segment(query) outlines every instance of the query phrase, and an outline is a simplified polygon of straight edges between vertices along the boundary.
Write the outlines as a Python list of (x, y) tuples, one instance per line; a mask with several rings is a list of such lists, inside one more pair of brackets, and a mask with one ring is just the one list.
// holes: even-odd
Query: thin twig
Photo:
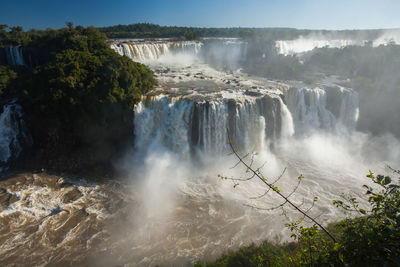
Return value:
[(284, 204), (288, 203), (289, 205), (302, 214), (306, 218), (310, 220), (322, 230), (336, 243), (336, 239), (334, 238), (332, 234), (329, 233), (325, 227), (324, 227), (309, 215), (298, 207), (291, 201), (286, 197), (273, 185), (267, 182), (267, 180), (250, 167), (251, 166), (244, 161), (238, 153), (236, 149), (234, 148), (228, 132), (228, 135), (229, 145), (234, 154), (238, 159), (247, 169), (248, 170), (256, 175), (265, 185), (271, 189), (282, 198), (285, 200)]

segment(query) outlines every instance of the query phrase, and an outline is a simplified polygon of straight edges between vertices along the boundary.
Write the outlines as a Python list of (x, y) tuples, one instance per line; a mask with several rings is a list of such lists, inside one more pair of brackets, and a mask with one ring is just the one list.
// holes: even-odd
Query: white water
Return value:
[(24, 66), (25, 64), (23, 56), (22, 47), (20, 46), (14, 46), (12, 47), (5, 47), (6, 54), (8, 63), (9, 64), (13, 66)]
[(234, 38), (216, 38), (218, 39), (209, 38), (202, 41), (181, 41), (159, 40), (151, 41), (135, 40), (115, 41), (111, 44), (111, 48), (121, 55), (125, 55), (135, 61), (152, 65), (157, 65), (161, 63), (176, 63), (179, 57), (179, 61), (191, 64), (197, 62), (206, 63), (216, 68), (231, 69), (235, 69), (239, 68), (241, 62), (245, 61), (247, 57), (247, 43)]
[(275, 42), (278, 53), (282, 54), (286, 56), (291, 55), (304, 54), (302, 53), (308, 52), (316, 48), (328, 47), (331, 48), (343, 48), (347, 46), (363, 46), (371, 41), (374, 47), (382, 45), (387, 45), (391, 43), (400, 44), (400, 31), (396, 30), (386, 30), (383, 34), (374, 40), (347, 39), (336, 39), (329, 36), (311, 34), (306, 36), (300, 36), (299, 38), (292, 40), (279, 40)]
[(326, 40), (310, 39), (305, 37), (301, 37), (294, 40), (280, 40), (276, 41), (276, 46), (279, 53), (285, 55), (285, 56), (298, 54), (310, 51), (316, 48), (328, 47), (331, 48), (341, 48), (352, 45), (364, 45), (364, 41), (348, 40), (337, 39), (337, 40)]
[(400, 31), (398, 30), (386, 30), (384, 34), (383, 34), (379, 37), (373, 41), (373, 46), (387, 45), (387, 44), (391, 43), (400, 44)]
[(115, 43), (111, 44), (111, 48), (113, 49), (121, 55), (125, 55), (134, 60), (144, 63), (154, 61), (160, 58), (161, 56), (176, 52), (191, 53), (197, 54), (203, 44), (199, 42), (190, 41), (184, 42), (164, 41), (159, 42), (153, 42), (125, 43)]
[(327, 87), (325, 89), (317, 87), (313, 88), (292, 88), (285, 92), (285, 98), (289, 109), (293, 115), (295, 123), (296, 133), (301, 134), (308, 133), (316, 129), (322, 129), (328, 132), (339, 134), (339, 133), (352, 134), (355, 130), (359, 112), (358, 103), (358, 94), (352, 90), (338, 86), (335, 87)]
[[(208, 155), (221, 156), (229, 152), (228, 143), (228, 132), (232, 135), (231, 139), (245, 150), (251, 151), (253, 150), (260, 151), (264, 149), (264, 142), (266, 138), (271, 139), (282, 136), (288, 137), (293, 134), (293, 122), (290, 114), (280, 98), (267, 95), (260, 97), (247, 97), (243, 100), (227, 99), (194, 102), (189, 99), (164, 95), (160, 95), (144, 100), (135, 107), (135, 118), (134, 123), (135, 127), (136, 149), (142, 153), (160, 146), (187, 159), (198, 150)], [(283, 112), (277, 111), (283, 109)]]
[(3, 110), (0, 116), (0, 162), (6, 163), (12, 158), (17, 158), (22, 151), (21, 141), (26, 143), (30, 143), (30, 138), (26, 131), (22, 117), (23, 116), (22, 107), (14, 102), (4, 105)]

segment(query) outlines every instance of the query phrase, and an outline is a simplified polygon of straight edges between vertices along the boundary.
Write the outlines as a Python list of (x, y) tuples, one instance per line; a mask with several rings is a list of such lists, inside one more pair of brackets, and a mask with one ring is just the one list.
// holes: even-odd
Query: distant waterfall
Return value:
[(299, 38), (292, 40), (277, 40), (275, 43), (278, 53), (282, 54), (286, 56), (291, 55), (296, 55), (311, 51), (316, 48), (321, 48), (325, 47), (334, 48), (343, 48), (349, 46), (363, 46), (367, 44), (371, 44), (375, 47), (382, 45), (387, 45), (391, 43), (400, 44), (400, 35), (398, 30), (386, 30), (383, 34), (374, 40), (348, 39), (331, 39), (327, 36), (312, 36), (300, 36)]
[(230, 69), (232, 70), (240, 68), (242, 64), (246, 62), (247, 58), (247, 42), (241, 41), (237, 39), (228, 39), (212, 39), (204, 41), (204, 45), (201, 50), (201, 59), (206, 63), (216, 68), (221, 69)]
[(312, 88), (291, 88), (285, 92), (285, 97), (286, 103), (293, 116), (296, 132), (298, 134), (303, 134), (314, 129), (324, 129), (333, 132), (350, 132), (354, 131), (357, 123), (359, 110), (358, 106), (358, 94), (352, 90), (338, 86), (330, 87), (329, 86), (324, 88), (320, 87)]
[(275, 42), (276, 47), (278, 51), (278, 53), (282, 54), (286, 56), (299, 54), (311, 51), (315, 48), (329, 47), (330, 48), (342, 48), (347, 46), (356, 45), (360, 45), (360, 46), (364, 45), (366, 41), (362, 40), (355, 40), (337, 39), (331, 40), (327, 39), (323, 39), (319, 40), (314, 38), (301, 37), (294, 40), (279, 40)]
[[(14, 102), (4, 105), (3, 111), (0, 115), (0, 163), (4, 166), (10, 159), (18, 157), (22, 151), (24, 145), (29, 145), (32, 141), (30, 136), (27, 132), (24, 120), (22, 119), (23, 115), (22, 107)], [(1, 171), (4, 168), (0, 168)]]
[(147, 41), (141, 42), (137, 41), (115, 42), (111, 44), (111, 48), (121, 55), (125, 55), (135, 61), (144, 63), (153, 62), (161, 58), (162, 56), (182, 54), (193, 56), (201, 62), (205, 63), (217, 68), (230, 69), (238, 69), (242, 63), (246, 62), (247, 56), (247, 43), (233, 38), (216, 38), (212, 39), (207, 39), (200, 41)]
[(23, 48), (20, 46), (10, 46), (12, 47), (8, 47), (0, 48), (0, 64), (15, 66), (22, 66), (26, 65), (25, 62), (23, 54)]
[(113, 49), (121, 55), (124, 55), (136, 61), (142, 62), (160, 59), (159, 58), (163, 55), (170, 53), (179, 52), (187, 52), (197, 54), (202, 46), (202, 43), (193, 41), (181, 42), (165, 41), (167, 42), (155, 42), (121, 43), (115, 43), (111, 44), (111, 48)]

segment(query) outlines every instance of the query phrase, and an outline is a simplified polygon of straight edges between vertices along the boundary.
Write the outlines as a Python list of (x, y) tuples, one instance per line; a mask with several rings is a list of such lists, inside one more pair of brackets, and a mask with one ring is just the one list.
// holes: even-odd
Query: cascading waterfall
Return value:
[(330, 48), (342, 48), (347, 46), (356, 45), (364, 45), (366, 41), (339, 39), (329, 40), (325, 39), (321, 40), (310, 38), (301, 37), (294, 40), (279, 40), (275, 42), (278, 53), (285, 55), (285, 56), (299, 54), (313, 50), (315, 48), (329, 47)]
[(293, 121), (290, 113), (279, 97), (271, 97), (267, 95), (260, 97), (249, 97), (242, 101), (231, 99), (223, 99), (197, 102), (179, 97), (170, 97), (166, 95), (146, 98), (135, 107), (135, 117), (134, 121), (136, 142), (136, 149), (143, 153), (156, 147), (162, 146), (173, 152), (181, 154), (186, 158), (202, 153), (216, 155), (222, 155), (228, 151), (228, 131), (234, 143), (247, 151), (261, 151), (264, 147), (266, 138), (273, 139), (282, 136), (289, 136), (293, 134)]
[(275, 46), (280, 54), (282, 54), (286, 56), (300, 54), (308, 52), (316, 48), (321, 48), (325, 47), (334, 48), (343, 48), (349, 46), (363, 46), (367, 44), (369, 45), (371, 44), (375, 47), (382, 45), (387, 45), (391, 43), (400, 44), (400, 33), (396, 30), (386, 30), (382, 35), (377, 38), (373, 40), (351, 39), (345, 39), (335, 38), (333, 39), (323, 35), (318, 35), (300, 36), (299, 38), (292, 40), (278, 40), (275, 42)]
[(316, 129), (323, 129), (330, 132), (343, 133), (352, 133), (355, 129), (358, 118), (358, 94), (352, 90), (347, 89), (339, 86), (325, 86), (327, 87), (303, 88), (291, 88), (284, 93), (285, 97), (286, 103), (293, 116), (296, 132), (298, 134), (303, 134)]
[(159, 59), (163, 55), (170, 53), (177, 52), (191, 53), (198, 54), (199, 50), (203, 43), (190, 41), (184, 42), (179, 42), (167, 41), (165, 42), (151, 42), (129, 43), (115, 43), (111, 44), (111, 48), (113, 49), (121, 55), (125, 55), (134, 60), (140, 62), (153, 61)]
[(31, 144), (32, 141), (30, 136), (27, 132), (23, 118), (22, 120), (23, 114), (22, 107), (14, 102), (4, 105), (3, 110), (0, 116), (0, 161), (4, 167), (11, 158), (17, 158), (22, 151), (23, 146)]
[(147, 97), (135, 107), (135, 133), (137, 150), (143, 153), (156, 147), (162, 146), (168, 150), (181, 155), (185, 158), (189, 158), (200, 153), (222, 155), (228, 151), (228, 131), (233, 142), (245, 151), (258, 151), (263, 150), (267, 140), (273, 141), (282, 138), (286, 138), (295, 134), (300, 136), (319, 129), (346, 135), (354, 132), (358, 117), (358, 94), (352, 90), (337, 86), (335, 87), (297, 88), (293, 87), (286, 91), (282, 97), (265, 95), (257, 97), (247, 96), (244, 100), (228, 99), (218, 99), (206, 101), (196, 101), (189, 98), (162, 95)]
[(233, 38), (228, 38), (226, 39), (208, 39), (201, 41), (183, 41), (179, 42), (171, 41), (159, 41), (139, 42), (135, 41), (129, 42), (119, 42), (117, 41), (111, 44), (111, 48), (121, 55), (125, 55), (135, 61), (145, 63), (157, 61), (160, 57), (180, 53), (193, 56), (202, 62), (217, 68), (232, 69), (238, 69), (241, 63), (245, 62), (247, 58), (247, 43)]
[(20, 46), (10, 46), (12, 47), (8, 47), (0, 48), (0, 64), (2, 64), (14, 66), (26, 66), (25, 61), (23, 55), (23, 48)]
[[(358, 94), (352, 90), (335, 85), (323, 85), (313, 88), (298, 86), (279, 90), (278, 94), (270, 94), (265, 91), (259, 92), (253, 81), (246, 78), (247, 89), (242, 87), (238, 84), (239, 75), (223, 78), (223, 83), (228, 84), (226, 91), (233, 84), (239, 85), (234, 89), (241, 95), (240, 99), (229, 97), (229, 93), (219, 98), (215, 93), (205, 97), (208, 93), (202, 89), (197, 93), (201, 98), (192, 98), (185, 95), (185, 87), (182, 88), (182, 95), (178, 91), (175, 95), (162, 94), (144, 97), (142, 102), (135, 106), (135, 140), (136, 150), (141, 153), (145, 153), (157, 147), (163, 147), (187, 159), (192, 158), (201, 153), (221, 155), (228, 151), (228, 131), (233, 142), (245, 151), (264, 150), (265, 144), (273, 144), (276, 140), (293, 136), (301, 136), (315, 130), (322, 129), (329, 132), (349, 134), (355, 130), (358, 117)], [(207, 39), (204, 43), (194, 42), (175, 42), (167, 41), (159, 42), (115, 43), (111, 45), (120, 55), (125, 55), (134, 60), (144, 61), (155, 60), (164, 55), (180, 51), (186, 51), (197, 56), (209, 65), (219, 67), (226, 65), (234, 66), (238, 62), (246, 58), (246, 43), (238, 40), (223, 39), (219, 40)], [(193, 66), (185, 70), (174, 69), (171, 74), (174, 83), (182, 81), (182, 77), (188, 77), (192, 75), (204, 80), (206, 75), (202, 73), (201, 69), (194, 70)], [(196, 81), (189, 77), (188, 82), (193, 83), (189, 88), (196, 87)], [(159, 71), (165, 79), (169, 68)], [(217, 88), (221, 85), (217, 83), (211, 86)], [(223, 73), (210, 74), (217, 75), (213, 80)], [(212, 64), (215, 60), (219, 64)], [(229, 56), (227, 51), (231, 52)]]

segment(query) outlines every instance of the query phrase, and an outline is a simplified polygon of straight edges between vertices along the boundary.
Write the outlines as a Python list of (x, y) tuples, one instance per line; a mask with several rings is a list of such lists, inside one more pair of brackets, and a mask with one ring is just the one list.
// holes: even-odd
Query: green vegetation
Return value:
[(136, 23), (138, 24), (122, 25), (118, 25), (99, 28), (101, 32), (105, 33), (108, 38), (179, 38), (187, 40), (191, 40), (203, 37), (231, 37), (247, 39), (256, 38), (262, 38), (265, 40), (282, 40), (295, 39), (301, 35), (316, 34), (332, 34), (345, 39), (356, 35), (363, 39), (374, 39), (383, 33), (381, 30), (346, 30), (338, 31), (316, 30), (302, 30), (291, 28), (250, 28), (244, 27), (222, 28), (209, 28), (189, 27), (163, 26), (147, 23)]
[[(36, 147), (42, 149), (52, 157), (63, 152), (74, 153), (83, 149), (91, 149), (108, 161), (120, 144), (132, 138), (133, 105), (140, 100), (141, 95), (151, 89), (155, 83), (152, 72), (143, 65), (121, 56), (116, 53), (110, 48), (105, 35), (95, 28), (74, 27), (69, 22), (68, 27), (57, 30), (35, 31), (23, 32), (14, 30), (6, 31), (2, 28), (0, 43), (4, 45), (23, 45), (25, 61), (29, 58), (38, 59), (27, 66), (16, 67), (6, 66), (0, 66), (0, 95), (2, 99), (18, 98), (24, 109), (28, 126), (32, 133)], [(49, 149), (55, 152), (50, 154)]]
[(17, 78), (17, 74), (13, 69), (12, 67), (8, 66), (0, 66), (0, 96), (2, 95), (4, 91), (9, 90), (9, 88), (12, 82)]
[[(258, 246), (252, 245), (242, 248), (238, 251), (229, 253), (213, 262), (203, 263), (198, 261), (194, 266), (363, 266), (399, 266), (400, 262), (400, 185), (393, 182), (389, 176), (370, 174), (366, 175), (372, 182), (372, 186), (364, 185), (366, 191), (365, 195), (368, 199), (369, 209), (360, 208), (356, 198), (349, 196), (333, 202), (335, 206), (349, 212), (354, 213), (361, 217), (350, 217), (337, 223), (331, 224), (327, 229), (337, 237), (337, 242), (333, 242), (328, 236), (315, 226), (309, 227), (300, 226), (296, 223), (287, 224), (297, 242), (280, 245), (276, 245), (266, 242)], [(393, 171), (399, 175), (400, 171)]]
[(195, 40), (201, 37), (239, 37), (244, 38), (253, 35), (255, 29), (247, 28), (206, 28), (186, 27), (166, 26), (144, 23), (137, 23), (139, 24), (123, 25), (119, 25), (100, 28), (100, 31), (106, 34), (108, 38), (176, 38), (182, 40)]

